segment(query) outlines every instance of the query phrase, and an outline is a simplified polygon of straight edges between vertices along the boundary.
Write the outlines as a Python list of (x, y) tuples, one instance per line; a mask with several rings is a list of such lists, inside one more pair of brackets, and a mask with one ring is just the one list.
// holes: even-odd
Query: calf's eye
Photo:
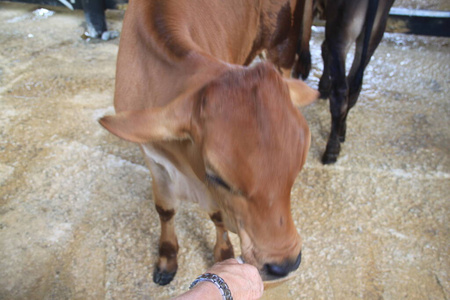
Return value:
[(206, 176), (206, 178), (209, 182), (222, 187), (229, 191), (231, 191), (231, 187), (221, 178), (219, 176), (213, 175), (207, 173)]

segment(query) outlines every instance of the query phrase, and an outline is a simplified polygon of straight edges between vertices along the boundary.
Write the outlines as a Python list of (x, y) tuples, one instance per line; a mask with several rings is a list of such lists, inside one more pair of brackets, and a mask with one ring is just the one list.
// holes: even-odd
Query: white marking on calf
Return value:
[(192, 170), (187, 171), (185, 170), (181, 171), (169, 160), (150, 144), (141, 145), (146, 158), (150, 162), (152, 161), (165, 169), (170, 178), (170, 182), (167, 182), (167, 187), (170, 189), (172, 196), (177, 199), (172, 199), (175, 203), (179, 200), (187, 200), (198, 204), (208, 212), (218, 211), (218, 207), (212, 199), (209, 191), (203, 182), (196, 176)]

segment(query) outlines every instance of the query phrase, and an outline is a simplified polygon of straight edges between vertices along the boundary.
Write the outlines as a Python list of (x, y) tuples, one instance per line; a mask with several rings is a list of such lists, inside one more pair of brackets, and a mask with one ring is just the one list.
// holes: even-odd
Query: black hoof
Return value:
[(322, 158), (322, 163), (326, 165), (329, 164), (331, 164), (336, 163), (338, 155), (334, 154), (331, 154), (325, 153)]
[(301, 77), (305, 81), (308, 77), (311, 69), (311, 55), (309, 51), (305, 52), (301, 52), (299, 55), (299, 58), (295, 65), (293, 69), (293, 74), (292, 74), (294, 78), (299, 78)]
[(324, 164), (332, 164), (336, 162), (340, 152), (341, 148), (340, 143), (335, 141), (330, 143), (328, 143), (324, 154), (323, 153), (322, 162)]
[(169, 284), (173, 279), (175, 276), (176, 272), (172, 272), (162, 271), (156, 266), (154, 271), (153, 274), (153, 281), (157, 284), (161, 285), (162, 286)]

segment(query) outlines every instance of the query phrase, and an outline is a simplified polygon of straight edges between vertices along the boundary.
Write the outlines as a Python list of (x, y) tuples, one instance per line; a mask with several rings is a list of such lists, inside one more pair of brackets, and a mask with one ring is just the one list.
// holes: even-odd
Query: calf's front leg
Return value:
[(173, 208), (167, 209), (156, 204), (156, 209), (159, 215), (161, 224), (161, 233), (159, 245), (159, 258), (153, 274), (153, 278), (154, 282), (160, 285), (165, 285), (171, 282), (175, 275), (178, 267), (177, 261), (178, 245), (177, 238), (175, 232), (174, 219), (175, 211)]
[(179, 247), (175, 230), (175, 224), (174, 222), (176, 202), (175, 195), (173, 195), (171, 186), (172, 182), (168, 172), (164, 166), (154, 161), (146, 156), (144, 156), (151, 172), (153, 181), (153, 193), (156, 210), (159, 215), (161, 228), (161, 232), (158, 251), (158, 260), (153, 273), (153, 281), (160, 285), (166, 285), (172, 281), (178, 269), (177, 256)]
[(229, 258), (234, 258), (234, 252), (233, 247), (229, 239), (228, 232), (225, 227), (223, 223), (221, 212), (218, 211), (209, 215), (214, 224), (216, 228), (216, 243), (214, 249), (214, 254), (215, 262), (223, 261)]

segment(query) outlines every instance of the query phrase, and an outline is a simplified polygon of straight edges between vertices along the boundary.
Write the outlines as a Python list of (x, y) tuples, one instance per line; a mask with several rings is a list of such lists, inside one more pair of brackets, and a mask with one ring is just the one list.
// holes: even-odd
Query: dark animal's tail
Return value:
[(349, 88), (354, 89), (358, 89), (362, 84), (363, 75), (367, 58), (368, 51), (371, 35), (375, 20), (379, 3), (379, 0), (369, 0), (369, 1), (366, 13), (364, 32), (364, 36), (363, 45), (360, 64), (356, 72), (355, 77), (353, 81), (354, 85)]

